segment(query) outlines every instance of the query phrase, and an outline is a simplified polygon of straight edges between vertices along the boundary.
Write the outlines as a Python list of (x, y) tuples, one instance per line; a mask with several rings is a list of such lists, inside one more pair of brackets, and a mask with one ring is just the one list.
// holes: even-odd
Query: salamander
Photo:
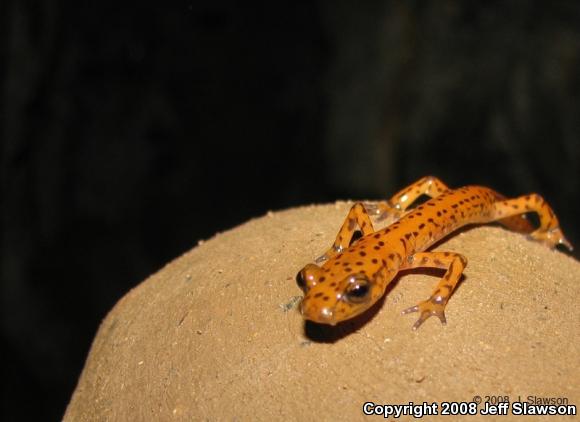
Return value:
[[(300, 308), (303, 318), (319, 323), (334, 325), (363, 313), (381, 298), (389, 284), (400, 270), (422, 267), (445, 269), (445, 273), (428, 299), (402, 311), (403, 314), (418, 312), (420, 316), (413, 326), (414, 331), (431, 316), (437, 316), (442, 324), (446, 324), (445, 307), (457, 284), (467, 263), (466, 257), (457, 252), (427, 252), (428, 248), (449, 234), (467, 224), (478, 224), (496, 221), (513, 230), (528, 234), (529, 238), (542, 243), (551, 248), (562, 245), (572, 251), (572, 246), (562, 233), (558, 220), (552, 209), (539, 194), (531, 194), (512, 199), (508, 199), (491, 189), (481, 186), (468, 186), (452, 190), (434, 176), (427, 176), (394, 195), (390, 200), (371, 205), (358, 202), (352, 206), (332, 246), (313, 263), (307, 265), (297, 274), (297, 283), (304, 293)], [(395, 220), (383, 229), (375, 231), (370, 215), (380, 220), (389, 218)], [(535, 211), (539, 218), (539, 227), (535, 229), (524, 214)], [(431, 199), (412, 209), (408, 208), (423, 194)], [(351, 243), (357, 227), (362, 233), (362, 237)]]

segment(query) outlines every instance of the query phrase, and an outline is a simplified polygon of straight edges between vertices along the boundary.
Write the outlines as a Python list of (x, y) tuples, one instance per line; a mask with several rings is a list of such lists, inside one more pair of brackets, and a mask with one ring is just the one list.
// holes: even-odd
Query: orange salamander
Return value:
[[(388, 201), (366, 206), (359, 202), (353, 205), (330, 249), (315, 262), (323, 265), (308, 264), (298, 273), (297, 282), (305, 294), (301, 304), (301, 313), (305, 319), (320, 323), (333, 325), (361, 314), (382, 297), (388, 285), (400, 270), (422, 267), (445, 269), (445, 274), (429, 298), (403, 311), (403, 314), (418, 312), (420, 316), (412, 328), (416, 329), (429, 317), (435, 315), (445, 324), (445, 307), (467, 263), (467, 259), (463, 255), (453, 252), (424, 252), (432, 245), (450, 233), (465, 225), (496, 221), (516, 231), (529, 233), (529, 237), (552, 248), (560, 244), (572, 251), (572, 246), (563, 235), (557, 218), (551, 208), (540, 195), (534, 194), (508, 199), (488, 188), (480, 186), (469, 186), (452, 190), (435, 177), (430, 176), (422, 179), (396, 194)], [(378, 231), (374, 230), (369, 213), (381, 218), (395, 218), (395, 222)], [(535, 230), (523, 214), (535, 211), (539, 217), (539, 227)], [(406, 210), (420, 195), (427, 195), (430, 199), (412, 210)], [(357, 226), (362, 232), (362, 237), (350, 244)]]

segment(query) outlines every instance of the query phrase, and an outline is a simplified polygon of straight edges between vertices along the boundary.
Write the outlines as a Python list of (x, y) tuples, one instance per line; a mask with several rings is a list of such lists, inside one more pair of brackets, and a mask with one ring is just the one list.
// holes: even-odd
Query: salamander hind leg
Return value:
[(540, 225), (537, 229), (528, 235), (529, 238), (542, 243), (551, 248), (555, 248), (559, 244), (563, 245), (571, 251), (573, 248), (571, 244), (565, 237), (560, 227), (559, 222), (551, 207), (547, 203), (540, 195), (534, 194), (528, 195), (513, 199), (498, 201), (493, 204), (492, 215), (493, 219), (500, 219), (511, 216), (529, 212), (536, 212), (539, 217)]
[(374, 228), (369, 216), (364, 206), (361, 202), (356, 202), (351, 208), (332, 246), (321, 256), (316, 259), (317, 263), (323, 262), (341, 252), (348, 247), (352, 239), (353, 235), (358, 225), (364, 235), (366, 235), (374, 232)]
[(442, 324), (446, 324), (446, 319), (444, 311), (447, 303), (458, 282), (467, 263), (466, 258), (460, 254), (448, 252), (420, 252), (408, 257), (404, 269), (423, 267), (448, 269), (429, 298), (412, 307), (405, 309), (401, 314), (406, 314), (416, 312), (420, 314), (418, 319), (412, 327), (415, 331), (426, 320), (432, 316), (437, 316)]
[(422, 195), (426, 195), (433, 198), (439, 195), (449, 189), (444, 183), (434, 176), (426, 176), (414, 183), (398, 192), (391, 198), (387, 201), (369, 204), (365, 204), (367, 211), (372, 215), (377, 216), (377, 221), (387, 220), (389, 224), (393, 223), (402, 217), (409, 206), (414, 203), (417, 198)]

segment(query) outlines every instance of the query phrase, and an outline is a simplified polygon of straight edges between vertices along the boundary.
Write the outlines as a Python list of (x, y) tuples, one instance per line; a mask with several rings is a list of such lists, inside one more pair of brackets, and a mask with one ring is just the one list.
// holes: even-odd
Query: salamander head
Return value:
[(297, 282), (305, 294), (301, 307), (301, 312), (304, 318), (319, 323), (334, 325), (344, 320), (349, 319), (363, 312), (373, 305), (383, 293), (382, 283), (377, 283), (372, 280), (363, 272), (337, 275), (331, 278), (321, 268), (313, 264), (308, 264), (297, 276)]

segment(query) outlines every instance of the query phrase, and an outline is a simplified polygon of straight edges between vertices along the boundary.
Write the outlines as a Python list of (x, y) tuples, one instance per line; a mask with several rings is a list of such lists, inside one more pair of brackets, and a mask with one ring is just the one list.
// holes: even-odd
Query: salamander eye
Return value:
[(368, 300), (371, 289), (370, 283), (366, 277), (362, 276), (356, 276), (349, 279), (349, 284), (345, 292), (345, 297), (349, 302), (354, 303), (362, 303)]
[(296, 278), (296, 282), (300, 289), (306, 293), (308, 289), (305, 278), (302, 270), (297, 274)]

